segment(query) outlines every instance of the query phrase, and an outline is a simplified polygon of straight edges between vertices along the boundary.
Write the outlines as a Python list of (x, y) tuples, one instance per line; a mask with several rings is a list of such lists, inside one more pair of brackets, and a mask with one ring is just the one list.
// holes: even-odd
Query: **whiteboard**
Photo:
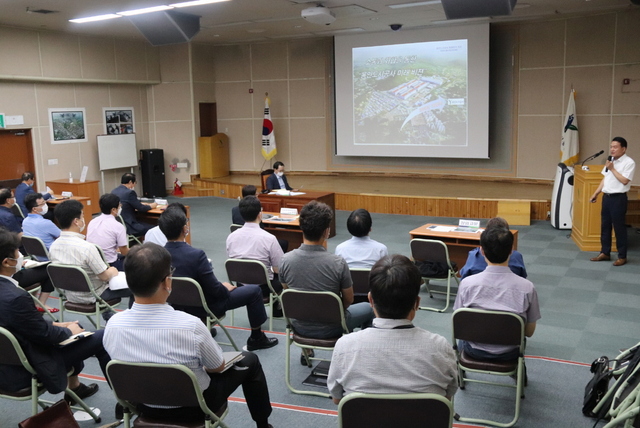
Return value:
[(106, 170), (119, 168), (132, 167), (137, 165), (138, 161), (135, 134), (123, 134), (119, 135), (97, 135), (99, 162), (100, 170)]

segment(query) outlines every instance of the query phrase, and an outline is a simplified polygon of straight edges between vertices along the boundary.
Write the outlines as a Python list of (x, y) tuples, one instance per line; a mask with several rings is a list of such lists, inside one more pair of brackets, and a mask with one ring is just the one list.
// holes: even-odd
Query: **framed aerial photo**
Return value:
[(49, 108), (49, 115), (51, 144), (62, 144), (88, 142), (87, 136), (86, 113), (84, 108)]
[(130, 134), (134, 134), (134, 111), (132, 107), (110, 107), (108, 108), (103, 108), (103, 113), (105, 121), (104, 124), (104, 133), (108, 135)]

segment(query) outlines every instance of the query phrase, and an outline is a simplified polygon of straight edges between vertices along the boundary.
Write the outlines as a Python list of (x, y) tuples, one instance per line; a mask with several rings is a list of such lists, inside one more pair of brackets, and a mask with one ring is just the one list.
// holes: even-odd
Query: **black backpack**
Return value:
[[(593, 377), (588, 383), (585, 388), (582, 412), (586, 416), (600, 418), (605, 415), (594, 414), (593, 411), (597, 404), (602, 400), (609, 388), (610, 380), (612, 376), (612, 372), (610, 369), (608, 357), (602, 356), (592, 363), (590, 371), (594, 373)], [(600, 414), (603, 410), (605, 414), (608, 409), (603, 407)]]

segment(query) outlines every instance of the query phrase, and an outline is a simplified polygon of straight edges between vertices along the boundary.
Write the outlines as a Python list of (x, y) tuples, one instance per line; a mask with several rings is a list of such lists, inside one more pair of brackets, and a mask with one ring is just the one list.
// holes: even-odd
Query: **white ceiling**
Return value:
[[(446, 18), (441, 4), (393, 9), (388, 5), (412, 2), (418, 0), (358, 0), (326, 0), (321, 3), (332, 10), (338, 19), (329, 26), (312, 24), (301, 18), (301, 10), (316, 5), (318, 1), (296, 0), (232, 0), (227, 2), (184, 8), (179, 11), (201, 16), (201, 31), (192, 40), (196, 42), (219, 43), (230, 43), (332, 35), (351, 31), (390, 31), (389, 24), (403, 24), (402, 30), (433, 25), (433, 21), (442, 21)], [(172, 3), (177, 0), (0, 0), (0, 25), (26, 28), (52, 30), (89, 35), (144, 39), (127, 18), (80, 24), (69, 23), (70, 19)], [(501, 22), (513, 20), (529, 20), (555, 16), (559, 17), (616, 10), (639, 9), (628, 0), (520, 0), (511, 16), (491, 18), (489, 22)], [(34, 10), (43, 9), (57, 11), (49, 14), (29, 13), (28, 9)]]

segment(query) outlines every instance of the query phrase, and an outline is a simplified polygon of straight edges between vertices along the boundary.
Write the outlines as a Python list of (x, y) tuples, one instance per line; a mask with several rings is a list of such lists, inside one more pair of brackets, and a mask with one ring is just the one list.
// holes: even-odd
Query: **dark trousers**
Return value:
[(37, 283), (40, 283), (42, 292), (53, 292), (54, 287), (49, 277), (45, 265), (27, 269), (22, 269), (14, 274), (13, 278), (18, 282), (21, 287), (25, 288)]
[(104, 376), (108, 379), (106, 372), (106, 366), (111, 359), (109, 355), (103, 347), (102, 341), (104, 330), (98, 330), (92, 335), (61, 348), (60, 349), (67, 370), (73, 369), (73, 375), (79, 374), (82, 370), (84, 366), (84, 360), (92, 356), (96, 356)]
[[(244, 359), (224, 373), (209, 373), (211, 380), (210, 386), (202, 393), (209, 408), (215, 412), (221, 408), (230, 396), (238, 387), (242, 386), (244, 395), (253, 420), (265, 425), (272, 411), (267, 383), (259, 359), (253, 352), (243, 352)], [(201, 410), (188, 407), (169, 409), (162, 409), (141, 405), (140, 410), (149, 417), (165, 418), (185, 421), (196, 420), (202, 417)]]
[(217, 317), (221, 317), (228, 310), (234, 309), (246, 306), (248, 319), (251, 327), (256, 328), (260, 327), (267, 319), (267, 314), (264, 306), (262, 289), (257, 285), (246, 285), (235, 288), (230, 294), (227, 300), (217, 303), (209, 307)]
[(615, 233), (618, 254), (618, 258), (627, 258), (627, 232), (625, 223), (625, 219), (627, 208), (627, 202), (628, 198), (626, 193), (617, 193), (613, 194), (603, 194), (601, 214), (601, 254), (610, 255), (612, 243), (612, 228)]

